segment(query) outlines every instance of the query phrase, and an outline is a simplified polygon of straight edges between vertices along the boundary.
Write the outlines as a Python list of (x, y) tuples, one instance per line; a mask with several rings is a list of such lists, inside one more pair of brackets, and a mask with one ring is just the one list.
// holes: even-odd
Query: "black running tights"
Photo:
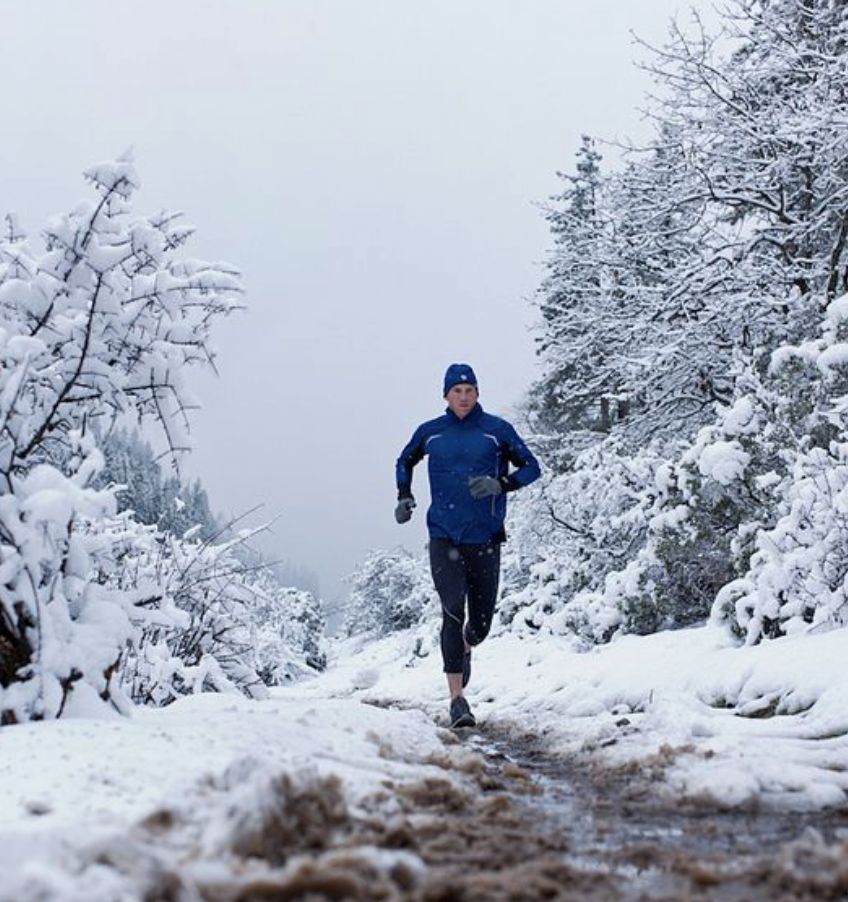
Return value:
[(441, 646), (445, 673), (461, 673), (464, 650), (463, 627), (469, 645), (477, 645), (485, 639), (491, 627), (498, 587), (500, 562), (500, 543), (495, 541), (482, 544), (468, 544), (456, 545), (445, 539), (431, 538), (429, 545), (431, 572), (436, 590), (440, 597), (442, 610)]

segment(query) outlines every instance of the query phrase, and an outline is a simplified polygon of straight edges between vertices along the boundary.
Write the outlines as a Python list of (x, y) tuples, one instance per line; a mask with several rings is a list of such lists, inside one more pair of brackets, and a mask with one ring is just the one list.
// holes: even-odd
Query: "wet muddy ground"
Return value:
[[(550, 755), (539, 738), (489, 726), (480, 731), (443, 731), (444, 752), (429, 761), (420, 778), (404, 782), (385, 781), (382, 790), (351, 812), (338, 778), (281, 773), (257, 784), (250, 765), (209, 781), (207, 803), (221, 818), (212, 838), (195, 802), (153, 813), (123, 838), (86, 846), (64, 873), (61, 892), (42, 882), (25, 896), (26, 901), (112, 899), (152, 902), (262, 902), (346, 900), (388, 900), (406, 902), (531, 902), (535, 900), (715, 900), (721, 902), (848, 899), (848, 811), (804, 815), (761, 811), (721, 811), (706, 803), (682, 805), (659, 792), (664, 768), (675, 759), (673, 748), (638, 766), (608, 770), (591, 753), (567, 760)], [(122, 887), (93, 893), (90, 886)], [(382, 752), (388, 760), (396, 756), (388, 745)], [(68, 887), (86, 887), (73, 895)]]
[[(446, 774), (403, 785), (386, 784), (386, 793), (400, 799), (400, 807), (389, 817), (378, 803), (372, 816), (351, 818), (338, 808), (332, 825), (337, 835), (331, 846), (306, 848), (286, 862), (281, 872), (201, 889), (202, 898), (220, 902), (272, 900), (381, 899), (440, 902), (561, 899), (586, 900), (731, 900), (848, 899), (848, 812), (805, 815), (757, 811), (722, 811), (702, 805), (683, 806), (666, 801), (654, 790), (664, 762), (654, 762), (644, 770), (599, 771), (587, 760), (561, 760), (547, 755), (537, 739), (489, 729), (448, 734), (445, 757), (432, 761)], [(273, 833), (265, 838), (267, 848), (280, 848)], [(461, 786), (449, 777), (458, 770), (465, 778)], [(311, 825), (317, 837), (329, 835), (319, 826)]]
[[(490, 767), (501, 760), (508, 773), (515, 766), (528, 775), (537, 792), (527, 797), (512, 795), (513, 804), (529, 816), (539, 832), (560, 834), (566, 845), (563, 861), (578, 872), (603, 877), (601, 896), (624, 899), (848, 899), (848, 811), (807, 814), (761, 810), (737, 811), (719, 810), (713, 804), (672, 802), (656, 791), (663, 769), (674, 759), (674, 750), (667, 749), (646, 767), (611, 770), (593, 765), (590, 757), (562, 760), (546, 754), (538, 740), (491, 731), (485, 736), (469, 736), (466, 742), (481, 749)], [(562, 898), (585, 898), (576, 892)]]

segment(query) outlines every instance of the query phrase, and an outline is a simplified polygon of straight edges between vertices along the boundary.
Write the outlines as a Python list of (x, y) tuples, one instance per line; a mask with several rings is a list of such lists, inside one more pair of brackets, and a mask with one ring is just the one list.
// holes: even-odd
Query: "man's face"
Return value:
[(479, 393), (476, 387), (465, 383), (461, 383), (454, 386), (450, 389), (445, 397), (449, 408), (455, 415), (461, 419), (465, 417), (474, 407), (477, 402)]

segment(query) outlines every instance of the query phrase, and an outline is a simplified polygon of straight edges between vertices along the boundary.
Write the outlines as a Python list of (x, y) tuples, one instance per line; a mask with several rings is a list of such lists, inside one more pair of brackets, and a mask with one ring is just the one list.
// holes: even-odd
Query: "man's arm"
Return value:
[(408, 443), (402, 451), (396, 462), (396, 481), (399, 499), (413, 497), (411, 492), (413, 468), (424, 458), (423, 426), (419, 426)]
[(499, 480), (504, 492), (514, 491), (530, 484), (541, 475), (540, 465), (533, 454), (511, 424), (504, 421), (504, 431), (503, 436), (506, 456), (510, 463), (517, 468), (513, 473), (503, 476)]

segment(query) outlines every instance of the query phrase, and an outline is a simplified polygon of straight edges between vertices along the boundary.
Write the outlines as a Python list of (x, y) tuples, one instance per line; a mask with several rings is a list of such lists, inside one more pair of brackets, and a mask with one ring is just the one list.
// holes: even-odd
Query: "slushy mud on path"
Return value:
[[(307, 770), (298, 774), (259, 772), (249, 758), (208, 781), (200, 796), (148, 816), (125, 836), (101, 838), (82, 847), (67, 865), (60, 883), (49, 882), (12, 902), (81, 899), (136, 899), (148, 902), (283, 902), (287, 900), (401, 900), (405, 902), (532, 902), (536, 900), (731, 900), (823, 900), (848, 899), (848, 814), (842, 811), (807, 815), (717, 810), (715, 806), (680, 803), (661, 792), (663, 770), (677, 754), (670, 748), (638, 768), (604, 769), (593, 753), (565, 759), (551, 755), (540, 738), (485, 724), (481, 730), (442, 731), (443, 749), (410, 779), (384, 782), (352, 811), (338, 778)], [(386, 761), (403, 760), (386, 739), (372, 737)]]
[[(327, 825), (338, 829), (332, 848), (308, 848), (286, 860), (284, 868), (260, 878), (206, 886), (201, 897), (221, 902), (296, 899), (389, 899), (443, 902), (556, 899), (591, 900), (733, 900), (848, 899), (848, 816), (843, 812), (808, 815), (725, 811), (664, 801), (655, 784), (664, 761), (655, 761), (643, 770), (604, 771), (592, 766), (591, 759), (561, 760), (546, 754), (537, 738), (486, 727), (480, 730), (444, 731), (445, 755), (429, 762), (440, 769), (416, 782), (385, 785), (387, 796), (375, 799), (374, 816), (351, 818), (340, 808)], [(400, 802), (387, 817), (385, 800), (393, 795)], [(328, 817), (328, 807), (313, 806), (318, 817)], [(666, 763), (674, 757), (670, 749), (661, 756)], [(264, 846), (273, 848), (274, 836)]]
[(598, 766), (589, 755), (565, 761), (545, 753), (543, 744), (535, 737), (488, 729), (464, 741), (484, 753), (488, 767), (503, 762), (500, 772), (528, 774), (535, 791), (530, 795), (515, 794), (507, 781), (510, 804), (527, 817), (536, 836), (557, 835), (565, 848), (562, 860), (577, 876), (595, 875), (599, 882), (586, 893), (581, 880), (561, 888), (559, 896), (504, 895), (493, 898), (557, 898), (660, 899), (665, 900), (848, 899), (848, 811), (802, 814), (764, 810), (744, 812), (721, 810), (711, 803), (681, 803), (656, 791), (663, 769), (674, 760), (675, 750), (665, 749), (644, 767), (610, 770)]

